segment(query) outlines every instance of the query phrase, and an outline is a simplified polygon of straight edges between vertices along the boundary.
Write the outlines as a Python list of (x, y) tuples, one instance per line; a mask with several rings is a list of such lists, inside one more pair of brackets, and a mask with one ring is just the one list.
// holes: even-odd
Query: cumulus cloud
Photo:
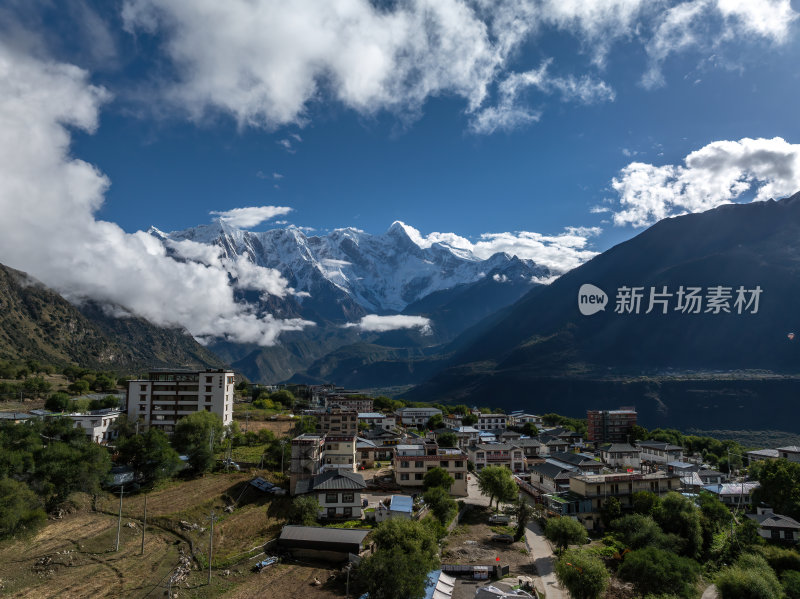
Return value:
[[(240, 125), (273, 128), (287, 124), (306, 125), (313, 103), (330, 99), (367, 116), (385, 110), (414, 118), (428, 98), (445, 95), (462, 98), (474, 131), (489, 132), (530, 124), (540, 119), (540, 110), (523, 101), (520, 93), (525, 87), (569, 101), (592, 102), (613, 100), (613, 89), (590, 73), (545, 77), (541, 68), (519, 73), (509, 73), (509, 66), (522, 47), (552, 32), (571, 34), (590, 58), (590, 70), (603, 69), (612, 46), (619, 41), (642, 44), (649, 55), (649, 66), (642, 82), (651, 87), (662, 84), (661, 66), (669, 55), (692, 48), (702, 50), (753, 39), (781, 45), (790, 39), (790, 27), (797, 16), (787, 0), (688, 0), (668, 3), (643, 0), (406, 0), (385, 4), (361, 0), (331, 0), (317, 4), (275, 0), (124, 0), (122, 16), (128, 32), (157, 34), (179, 77), (165, 84), (167, 100), (197, 120), (215, 111), (233, 116)], [(301, 136), (293, 134), (277, 142), (291, 153)]]
[(71, 65), (36, 60), (0, 44), (0, 215), (0, 261), (27, 272), (77, 302), (85, 297), (120, 307), (125, 312), (141, 316), (158, 325), (186, 327), (196, 338), (207, 340), (215, 337), (271, 345), (283, 330), (297, 330), (312, 323), (300, 320), (281, 320), (257, 314), (252, 306), (235, 302), (231, 278), (233, 272), (242, 284), (280, 296), (291, 292), (277, 274), (256, 271), (239, 261), (226, 268), (216, 250), (188, 242), (165, 244), (158, 236), (139, 231), (129, 235), (116, 224), (96, 219), (95, 214), (102, 204), (110, 181), (97, 168), (71, 155), (69, 126), (91, 133), (96, 129), (100, 107), (110, 97), (104, 89), (91, 85), (86, 72)]
[(364, 316), (358, 323), (349, 323), (343, 326), (347, 328), (357, 328), (363, 332), (384, 332), (403, 329), (420, 329), (420, 333), (427, 334), (431, 332), (431, 323), (430, 319), (420, 316), (398, 315), (383, 316), (373, 314)]
[(435, 243), (440, 243), (456, 250), (465, 250), (480, 259), (486, 259), (499, 252), (503, 252), (520, 258), (533, 260), (537, 264), (548, 268), (555, 273), (563, 273), (576, 267), (598, 254), (588, 248), (589, 240), (603, 231), (598, 227), (568, 227), (561, 233), (554, 235), (546, 235), (534, 232), (525, 231), (494, 233), (485, 233), (475, 242), (453, 233), (434, 232), (424, 236), (414, 227), (401, 223), (409, 237), (419, 246), (423, 248), (429, 247)]
[(232, 209), (227, 211), (213, 211), (209, 214), (218, 216), (220, 220), (234, 227), (248, 229), (258, 225), (277, 216), (282, 216), (288, 214), (292, 209), (288, 207), (272, 206), (262, 206), (258, 207), (248, 207)]
[(613, 179), (612, 186), (619, 196), (619, 204), (614, 214), (614, 224), (621, 225), (646, 226), (666, 217), (691, 212), (704, 211), (722, 204), (738, 201), (752, 194), (755, 201), (783, 197), (800, 190), (800, 144), (792, 144), (779, 137), (769, 139), (756, 139), (744, 138), (738, 141), (719, 141), (713, 142), (689, 154), (682, 165), (667, 165), (659, 166), (638, 162), (631, 163), (622, 169), (618, 177)]

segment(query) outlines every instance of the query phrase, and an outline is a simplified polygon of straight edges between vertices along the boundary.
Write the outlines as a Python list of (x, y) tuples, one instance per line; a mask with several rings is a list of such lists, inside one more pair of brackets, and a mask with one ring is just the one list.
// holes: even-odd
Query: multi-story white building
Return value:
[(73, 422), (75, 428), (82, 429), (93, 442), (100, 444), (105, 444), (117, 437), (116, 431), (111, 428), (113, 424), (121, 414), (120, 410), (114, 409), (105, 409), (82, 413), (76, 413), (67, 415)]
[(353, 410), (357, 412), (372, 412), (374, 408), (374, 402), (372, 398), (359, 395), (336, 394), (327, 396), (325, 402), (328, 407), (338, 406), (344, 409)]
[(475, 428), (482, 431), (488, 431), (505, 430), (507, 427), (508, 417), (504, 414), (479, 413), (477, 416), (479, 421), (475, 424)]
[(386, 429), (391, 429), (395, 427), (397, 423), (396, 417), (392, 415), (385, 415), (380, 413), (370, 412), (358, 413), (358, 421), (366, 424), (370, 426), (380, 427)]
[(395, 458), (395, 482), (402, 487), (422, 487), (426, 472), (436, 467), (440, 467), (447, 471), (454, 480), (449, 491), (451, 495), (460, 496), (467, 496), (467, 457), (460, 449), (438, 449), (436, 455), (413, 455), (399, 456)]
[(233, 420), (234, 372), (225, 370), (190, 371), (186, 370), (160, 370), (149, 373), (149, 379), (128, 380), (127, 399), (128, 417), (132, 420), (143, 419), (145, 426), (155, 426), (167, 433), (172, 433), (178, 420), (187, 415), (204, 410), (216, 414), (221, 418), (224, 425), (229, 425)]
[(468, 448), (469, 459), (475, 464), (476, 470), (480, 470), (487, 466), (504, 466), (508, 468), (513, 472), (525, 472), (527, 465), (526, 458), (523, 449), (515, 445), (500, 443), (476, 444)]
[(405, 407), (397, 410), (396, 413), (400, 419), (402, 424), (408, 426), (425, 426), (430, 418), (437, 414), (441, 415), (442, 411), (436, 408), (417, 408)]
[(683, 460), (683, 447), (664, 442), (652, 441), (639, 441), (636, 446), (641, 450), (640, 456), (641, 462), (648, 462), (654, 464), (666, 464), (670, 462)]
[(533, 424), (538, 428), (543, 427), (543, 422), (541, 416), (540, 416), (519, 411), (513, 411), (509, 416), (510, 425), (520, 427), (529, 422)]
[(351, 472), (355, 472), (356, 468), (356, 457), (357, 437), (346, 435), (339, 436), (335, 435), (325, 435), (321, 470), (345, 470)]

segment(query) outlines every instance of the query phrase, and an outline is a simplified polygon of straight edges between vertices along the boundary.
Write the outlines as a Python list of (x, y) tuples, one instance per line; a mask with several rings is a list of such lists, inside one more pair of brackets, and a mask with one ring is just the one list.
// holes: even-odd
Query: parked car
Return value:
[(222, 467), (225, 468), (229, 468), (233, 469), (237, 471), (240, 471), (240, 467), (236, 462), (229, 458), (225, 458), (227, 459), (222, 460)]
[(511, 520), (510, 516), (498, 514), (490, 515), (489, 522), (493, 524), (509, 524)]
[(496, 534), (491, 537), (491, 541), (496, 542), (510, 544), (514, 542), (514, 539), (512, 535), (504, 534)]
[(270, 566), (278, 562), (280, 558), (272, 556), (274, 557), (269, 557), (255, 564), (251, 569), (255, 572), (259, 572), (265, 568)]

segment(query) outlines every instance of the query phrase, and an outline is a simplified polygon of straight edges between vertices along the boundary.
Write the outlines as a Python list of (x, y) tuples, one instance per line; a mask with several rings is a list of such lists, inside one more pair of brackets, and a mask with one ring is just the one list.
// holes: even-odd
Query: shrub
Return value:
[(639, 594), (658, 593), (671, 593), (687, 599), (694, 597), (696, 593), (695, 585), (700, 568), (698, 563), (690, 559), (678, 556), (673, 553), (652, 547), (648, 547), (628, 553), (618, 571), (619, 577), (633, 584)]

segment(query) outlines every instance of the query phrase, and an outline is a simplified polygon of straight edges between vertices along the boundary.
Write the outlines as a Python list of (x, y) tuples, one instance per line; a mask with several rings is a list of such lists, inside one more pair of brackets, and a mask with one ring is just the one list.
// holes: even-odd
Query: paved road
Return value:
[(551, 545), (544, 536), (540, 526), (535, 521), (528, 524), (526, 532), (526, 539), (532, 552), (532, 558), (535, 564), (540, 579), (536, 582), (541, 582), (547, 599), (569, 599), (569, 593), (558, 585), (553, 569), (554, 565), (554, 556)]

